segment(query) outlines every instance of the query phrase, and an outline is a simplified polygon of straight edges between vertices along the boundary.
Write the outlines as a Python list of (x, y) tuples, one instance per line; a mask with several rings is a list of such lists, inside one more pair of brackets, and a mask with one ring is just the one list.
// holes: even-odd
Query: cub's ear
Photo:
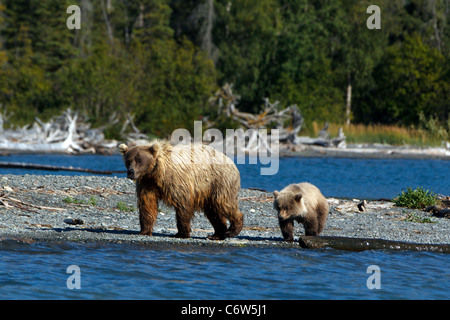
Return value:
[(118, 146), (120, 150), (122, 155), (124, 155), (128, 150), (128, 146), (125, 144), (123, 143)]
[(276, 189), (273, 193), (276, 199), (279, 195), (279, 193)]
[(302, 194), (296, 194), (294, 197), (295, 201), (299, 203), (300, 202), (302, 198)]
[(150, 146), (149, 149), (148, 149), (151, 154), (155, 157), (156, 157), (158, 152), (159, 152), (160, 148), (160, 145), (158, 144), (154, 144)]

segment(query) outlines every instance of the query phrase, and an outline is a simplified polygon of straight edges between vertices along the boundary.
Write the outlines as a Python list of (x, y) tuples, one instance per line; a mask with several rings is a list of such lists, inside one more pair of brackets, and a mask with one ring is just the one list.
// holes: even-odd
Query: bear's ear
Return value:
[(158, 152), (160, 148), (161, 147), (157, 144), (153, 144), (153, 145), (148, 148), (150, 149), (148, 149), (151, 154), (155, 157), (156, 157)]
[(276, 199), (279, 195), (279, 193), (276, 189), (273, 193)]
[(296, 194), (294, 197), (295, 201), (299, 203), (300, 203), (300, 202), (302, 198), (302, 194)]
[(122, 155), (124, 155), (128, 150), (128, 146), (125, 144), (123, 143), (118, 146), (120, 150)]

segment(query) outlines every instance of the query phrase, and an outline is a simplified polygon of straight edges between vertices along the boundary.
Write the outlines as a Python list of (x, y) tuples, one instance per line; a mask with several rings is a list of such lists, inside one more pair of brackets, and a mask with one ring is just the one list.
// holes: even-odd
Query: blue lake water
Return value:
[[(0, 299), (189, 299), (237, 300), (294, 299), (447, 299), (450, 291), (450, 275), (446, 272), (450, 259), (450, 255), (441, 253), (376, 251), (348, 252), (330, 249), (310, 250), (279, 248), (230, 248), (178, 247), (161, 249), (148, 246), (117, 244), (26, 244), (7, 241), (0, 244)], [(379, 279), (380, 289), (368, 289), (367, 282), (372, 273), (366, 271), (371, 264), (380, 268)], [(79, 289), (68, 289), (67, 281), (74, 273), (67, 273), (67, 268), (72, 265), (79, 266)]]
[[(0, 299), (235, 299), (447, 299), (450, 291), (450, 276), (447, 270), (450, 260), (450, 255), (438, 253), (380, 250), (357, 252), (348, 252), (331, 249), (308, 250), (292, 248), (248, 248), (160, 247), (147, 245), (110, 244), (38, 243), (30, 244), (11, 241), (0, 241)], [(326, 196), (370, 199), (395, 197), (403, 188), (420, 186), (432, 189), (435, 193), (450, 194), (450, 162), (446, 160), (411, 160), (319, 158), (282, 158), (279, 172), (272, 176), (260, 176), (259, 165), (238, 165), (241, 174), (242, 188), (255, 187), (272, 191), (294, 182), (309, 181), (320, 187)], [(72, 166), (104, 170), (123, 170), (123, 164), (120, 156), (11, 155), (6, 157), (0, 157), (0, 161), (37, 163), (64, 166)], [(39, 171), (12, 169), (0, 169), (0, 174), (59, 174), (72, 175), (81, 173)], [(67, 280), (73, 275), (66, 270), (71, 265), (79, 266), (80, 289), (68, 289)], [(367, 282), (373, 274), (366, 271), (370, 265), (377, 265), (380, 271), (377, 280), (381, 289), (368, 289)]]
[[(288, 184), (308, 181), (318, 186), (326, 197), (375, 199), (384, 198), (392, 198), (408, 187), (415, 188), (419, 186), (430, 189), (439, 194), (450, 195), (450, 160), (419, 160), (397, 159), (364, 159), (323, 157), (325, 158), (280, 158), (279, 169), (275, 175), (260, 175), (260, 169), (267, 166), (259, 163), (250, 165), (247, 158), (246, 164), (237, 164), (241, 177), (241, 187), (246, 188), (253, 187), (260, 188), (270, 191), (282, 189)], [(58, 166), (69, 166), (100, 170), (125, 170), (121, 155), (89, 155), (77, 156), (63, 155), (25, 154), (21, 155), (0, 156), (0, 161), (9, 162), (20, 162)], [(38, 170), (8, 169), (0, 168), (0, 174), (43, 174), (82, 175), (86, 173), (66, 171), (57, 172)], [(125, 173), (113, 175), (125, 177)]]

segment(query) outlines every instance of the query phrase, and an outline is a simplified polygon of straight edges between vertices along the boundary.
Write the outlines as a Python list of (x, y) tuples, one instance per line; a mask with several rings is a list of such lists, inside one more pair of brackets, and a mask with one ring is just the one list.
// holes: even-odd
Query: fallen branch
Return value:
[(0, 201), (6, 208), (15, 207), (24, 210), (33, 212), (37, 212), (26, 207), (44, 210), (59, 211), (65, 211), (68, 209), (61, 208), (42, 206), (32, 204), (22, 201), (22, 200), (11, 197), (4, 194), (0, 194)]

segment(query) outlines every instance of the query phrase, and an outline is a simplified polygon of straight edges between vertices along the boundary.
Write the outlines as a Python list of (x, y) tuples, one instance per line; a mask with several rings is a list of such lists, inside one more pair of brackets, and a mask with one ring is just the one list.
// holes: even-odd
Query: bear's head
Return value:
[(137, 181), (141, 179), (146, 175), (151, 174), (155, 167), (157, 163), (157, 159), (159, 148), (159, 144), (136, 146), (130, 147), (125, 144), (120, 144), (119, 148), (122, 154), (127, 170), (127, 178)]
[(302, 216), (306, 213), (306, 209), (303, 198), (302, 193), (284, 192), (274, 191), (274, 207), (276, 211), (277, 209), (278, 214), (278, 218), (283, 220), (288, 219), (294, 218)]

